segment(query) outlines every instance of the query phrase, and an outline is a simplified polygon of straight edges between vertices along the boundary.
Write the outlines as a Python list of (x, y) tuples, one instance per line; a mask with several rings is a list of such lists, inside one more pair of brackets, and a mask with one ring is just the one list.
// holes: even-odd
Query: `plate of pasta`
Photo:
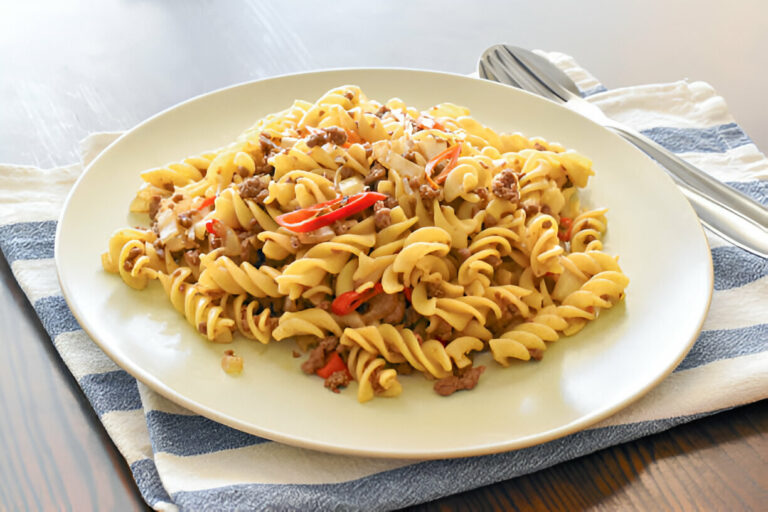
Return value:
[(80, 325), (115, 362), (152, 389), (184, 407), (226, 425), (279, 442), (336, 453), (397, 458), (441, 458), (484, 454), (531, 446), (581, 430), (632, 403), (668, 375), (689, 350), (707, 313), (712, 287), (712, 265), (707, 244), (695, 214), (667, 176), (652, 161), (608, 131), (554, 103), (506, 86), (462, 76), (417, 70), (355, 69), (313, 72), (246, 83), (197, 97), (159, 114), (124, 134), (86, 169), (67, 200), (57, 231), (56, 261), (63, 292)]

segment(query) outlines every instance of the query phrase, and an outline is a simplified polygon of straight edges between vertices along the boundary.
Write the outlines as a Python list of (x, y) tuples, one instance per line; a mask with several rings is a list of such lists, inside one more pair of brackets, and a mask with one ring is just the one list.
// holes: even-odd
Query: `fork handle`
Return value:
[(660, 164), (667, 170), (691, 204), (702, 222), (714, 232), (736, 245), (768, 259), (768, 209), (750, 198), (713, 178), (695, 166), (685, 161), (650, 139), (626, 126), (611, 123), (608, 127), (622, 136)]

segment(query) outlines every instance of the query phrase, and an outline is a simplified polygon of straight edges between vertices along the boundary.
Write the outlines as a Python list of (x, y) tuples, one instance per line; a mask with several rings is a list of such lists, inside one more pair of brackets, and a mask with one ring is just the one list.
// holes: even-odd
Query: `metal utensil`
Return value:
[(589, 119), (616, 132), (658, 162), (671, 176), (693, 207), (704, 225), (733, 244), (764, 258), (768, 258), (768, 209), (751, 199), (712, 177), (697, 167), (681, 159), (663, 147), (633, 129), (609, 118), (597, 107), (582, 98), (576, 85), (565, 73), (546, 59), (528, 50), (508, 45), (494, 45), (484, 52), (478, 64), (480, 77), (523, 89), (560, 103)]

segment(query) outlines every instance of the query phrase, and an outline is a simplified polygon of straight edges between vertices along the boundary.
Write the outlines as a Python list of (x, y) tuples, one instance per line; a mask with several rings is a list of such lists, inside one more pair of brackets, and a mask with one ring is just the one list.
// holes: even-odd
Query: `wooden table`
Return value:
[[(728, 99), (732, 113), (761, 148), (768, 148), (768, 125), (764, 121), (768, 72), (763, 64), (768, 50), (768, 7), (759, 1), (708, 5), (647, 1), (642, 10), (620, 2), (580, 1), (531, 2), (525, 5), (499, 1), (476, 5), (433, 2), (416, 5), (403, 1), (363, 4), (352, 2), (215, 3), (106, 1), (93, 3), (82, 1), (5, 3), (0, 9), (0, 161), (48, 167), (77, 161), (77, 142), (89, 132), (126, 129), (148, 116), (189, 97), (238, 82), (296, 71), (342, 66), (403, 66), (466, 73), (473, 71), (482, 49), (498, 41), (571, 53), (609, 87), (688, 78), (709, 81)], [(523, 477), (419, 506), (422, 510), (483, 509), (761, 509), (768, 503), (768, 408), (765, 401), (703, 419), (642, 440), (615, 447)], [(124, 510), (145, 508), (128, 469), (46, 335), (6, 264), (0, 257), (0, 452), (0, 509)]]

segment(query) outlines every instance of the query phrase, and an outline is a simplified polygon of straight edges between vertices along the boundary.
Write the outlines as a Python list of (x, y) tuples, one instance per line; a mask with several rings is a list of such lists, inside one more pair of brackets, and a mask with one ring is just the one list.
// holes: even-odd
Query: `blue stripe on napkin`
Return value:
[(752, 143), (751, 139), (734, 123), (730, 123), (707, 128), (684, 128), (656, 127), (640, 131), (645, 135), (674, 153), (692, 152), (707, 153), (723, 153), (731, 149)]
[(711, 250), (714, 270), (714, 290), (719, 291), (746, 285), (768, 275), (768, 261), (734, 246), (721, 246)]
[(596, 86), (589, 89), (583, 90), (580, 91), (581, 96), (585, 98), (599, 93), (606, 92), (607, 90), (602, 84)]
[(768, 180), (753, 180), (755, 181), (737, 182), (727, 182), (728, 185), (738, 190), (751, 197), (764, 206), (768, 206)]
[(29, 260), (53, 258), (54, 254), (54, 243), (57, 221), (45, 221), (43, 222), (26, 222), (4, 225), (0, 225), (0, 247), (10, 265), (17, 260)]
[(79, 380), (79, 384), (99, 416), (112, 411), (124, 411), (141, 409), (142, 405), (136, 380), (129, 374), (122, 370), (118, 370), (102, 373), (86, 375)]
[(61, 333), (79, 330), (80, 326), (68, 307), (66, 302), (63, 296), (51, 296), (44, 297), (36, 301), (33, 306), (35, 310), (40, 318), (45, 329), (53, 341)]
[(705, 365), (715, 361), (763, 352), (768, 350), (768, 324), (761, 324), (743, 328), (724, 330), (711, 330), (702, 332), (689, 353), (674, 371), (681, 371)]
[(388, 510), (431, 500), (543, 469), (564, 461), (592, 453), (603, 447), (616, 445), (668, 429), (676, 425), (707, 416), (712, 412), (582, 431), (551, 442), (511, 452), (471, 458), (437, 460), (418, 463), (351, 481), (333, 484), (284, 484), (280, 485), (264, 484), (230, 485), (208, 490), (175, 493), (172, 497), (175, 503), (184, 509), (197, 510), (215, 505), (216, 510), (274, 509), (309, 510)]
[[(153, 450), (181, 456), (189, 456), (236, 448), (240, 448), (266, 442), (263, 438), (242, 432), (200, 416), (181, 415), (152, 410), (146, 414), (147, 421), (152, 437)], [(190, 433), (194, 433), (194, 438), (190, 438)]]
[(153, 505), (159, 502), (164, 502), (171, 503), (172, 501), (165, 488), (164, 488), (155, 464), (152, 459), (142, 459), (130, 465), (132, 473), (143, 498), (148, 504)]

